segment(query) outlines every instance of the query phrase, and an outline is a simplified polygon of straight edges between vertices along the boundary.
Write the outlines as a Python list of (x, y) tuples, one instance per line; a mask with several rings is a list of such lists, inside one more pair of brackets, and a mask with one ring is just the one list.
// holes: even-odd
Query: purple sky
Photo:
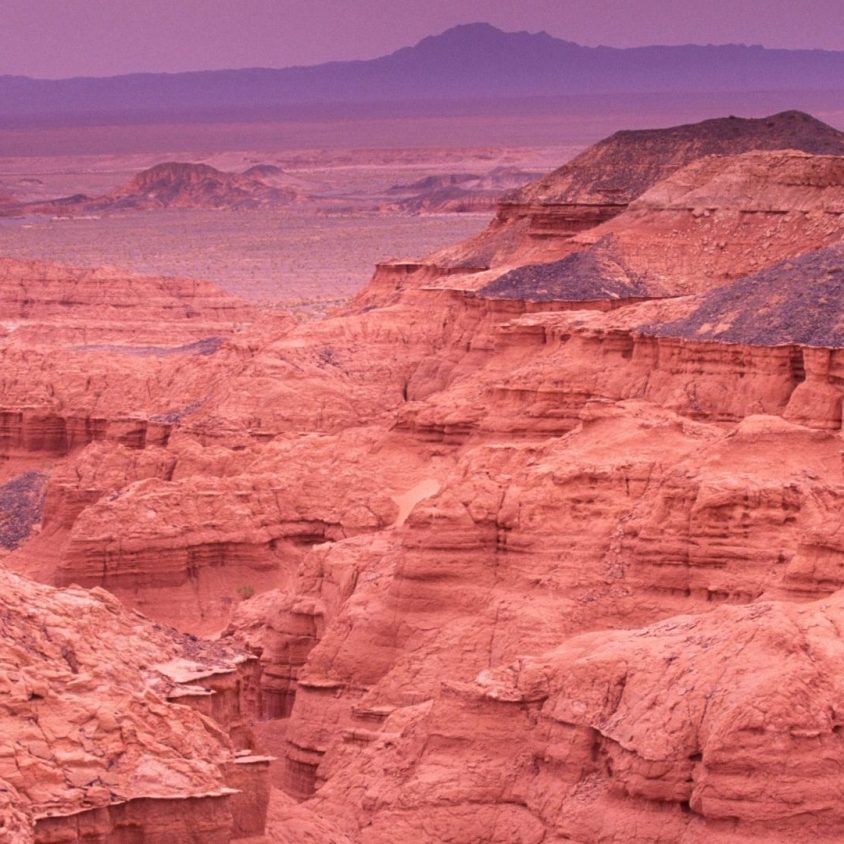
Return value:
[(655, 44), (743, 42), (778, 47), (844, 49), (844, 0), (0, 0), (0, 73), (53, 77), (254, 66), (282, 67), (293, 64), (312, 64), (334, 59), (371, 58), (410, 44), (458, 23), (486, 21), (506, 30), (548, 31), (552, 35), (590, 45), (629, 46)]

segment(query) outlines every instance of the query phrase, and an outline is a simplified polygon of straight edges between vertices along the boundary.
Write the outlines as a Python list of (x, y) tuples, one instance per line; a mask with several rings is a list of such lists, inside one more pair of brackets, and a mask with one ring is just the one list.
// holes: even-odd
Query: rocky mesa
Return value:
[(298, 195), (294, 189), (267, 184), (262, 178), (263, 172), (237, 173), (222, 171), (207, 164), (186, 162), (163, 162), (138, 173), (125, 185), (101, 196), (91, 197), (82, 194), (58, 198), (44, 202), (14, 202), (10, 197), (5, 201), (0, 196), (0, 216), (43, 214), (60, 216), (168, 209), (222, 209), (249, 210), (283, 207), (295, 201)]
[(791, 110), (763, 118), (748, 119), (733, 116), (659, 130), (621, 131), (589, 148), (566, 164), (541, 178), (501, 197), (494, 222), (478, 237), (435, 254), (424, 263), (445, 269), (480, 269), (561, 258), (570, 251), (570, 238), (622, 213), (631, 203), (658, 183), (698, 159), (711, 155), (726, 156), (755, 151), (798, 150), (814, 155), (844, 155), (844, 134), (807, 114)]

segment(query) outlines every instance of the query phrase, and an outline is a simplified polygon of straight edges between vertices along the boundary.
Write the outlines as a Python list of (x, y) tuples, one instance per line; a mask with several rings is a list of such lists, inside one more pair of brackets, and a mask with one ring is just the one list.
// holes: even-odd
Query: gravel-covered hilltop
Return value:
[(814, 251), (780, 262), (757, 273), (716, 289), (703, 296), (692, 312), (683, 319), (650, 328), (658, 335), (684, 338), (694, 340), (761, 346), (795, 346), (829, 348), (844, 348), (844, 242), (827, 248)]
[(519, 267), (480, 289), (481, 296), (517, 277), (522, 282), (513, 288), (513, 298), (533, 299), (535, 286), (553, 291), (558, 285), (561, 296), (566, 287), (590, 276), (579, 267), (602, 267), (598, 274), (607, 285), (625, 279), (631, 290), (654, 297), (700, 292), (745, 275), (779, 259), (839, 241), (844, 234), (844, 157), (785, 151), (773, 151), (701, 158), (656, 184), (619, 215), (572, 238), (569, 248), (576, 250), (561, 260), (536, 265), (531, 272)]
[(503, 195), (494, 222), (479, 236), (430, 256), (425, 263), (444, 269), (488, 269), (558, 259), (572, 250), (572, 238), (622, 213), (631, 203), (656, 185), (697, 160), (709, 156), (730, 156), (755, 151), (799, 150), (814, 155), (844, 155), (844, 133), (803, 112), (791, 111), (756, 119), (729, 117), (663, 129), (623, 131), (595, 144), (558, 169), (516, 191)]
[(506, 194), (501, 200), (503, 205), (547, 204), (576, 205), (627, 205), (658, 182), (695, 160), (710, 155), (733, 155), (756, 150), (797, 150), (820, 155), (844, 155), (844, 133), (802, 112), (788, 111), (762, 118), (741, 118), (733, 116), (662, 129), (621, 131), (594, 145), (560, 168), (519, 190)]
[(508, 271), (480, 289), (478, 295), (484, 297), (517, 300), (590, 302), (623, 299), (647, 298), (649, 290), (644, 278), (630, 271), (625, 265), (622, 257), (613, 253), (611, 245), (601, 244), (605, 248), (573, 253), (558, 261), (530, 264)]

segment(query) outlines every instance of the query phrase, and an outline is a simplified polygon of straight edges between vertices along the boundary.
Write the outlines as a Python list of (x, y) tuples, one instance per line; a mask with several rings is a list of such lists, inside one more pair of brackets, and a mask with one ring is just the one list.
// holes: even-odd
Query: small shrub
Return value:
[(239, 597), (244, 601), (250, 599), (255, 594), (255, 590), (253, 586), (249, 585), (242, 585), (236, 590)]

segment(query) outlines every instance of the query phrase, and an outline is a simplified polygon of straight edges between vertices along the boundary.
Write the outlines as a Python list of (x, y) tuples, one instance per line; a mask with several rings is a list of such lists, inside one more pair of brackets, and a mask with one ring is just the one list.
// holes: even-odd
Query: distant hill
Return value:
[(270, 187), (254, 176), (225, 172), (205, 164), (178, 162), (165, 162), (138, 173), (127, 185), (104, 198), (104, 205), (110, 210), (164, 208), (253, 208), (286, 205), (295, 200), (295, 191)]
[(499, 166), (485, 174), (457, 173), (428, 176), (409, 184), (394, 185), (387, 193), (396, 197), (396, 209), (410, 213), (456, 213), (493, 211), (497, 206), (502, 193), (509, 189), (521, 187), (538, 175), (512, 166)]
[(45, 202), (21, 203), (0, 208), (0, 214), (81, 214), (136, 210), (140, 211), (171, 208), (190, 209), (250, 209), (280, 207), (296, 200), (296, 193), (293, 189), (272, 187), (255, 177), (222, 171), (208, 165), (182, 162), (163, 162), (139, 173), (124, 186), (108, 194), (94, 198), (82, 195), (69, 196)]
[(264, 68), (168, 74), (136, 74), (112, 77), (45, 80), (8, 76), (0, 77), (0, 121), (7, 123), (41, 119), (96, 123), (105, 119), (160, 120), (174, 117), (204, 119), (215, 114), (285, 114), (294, 109), (333, 105), (365, 109), (386, 103), (445, 104), (465, 100), (491, 101), (518, 98), (641, 93), (808, 92), (844, 91), (844, 52), (770, 49), (746, 45), (645, 47), (639, 48), (586, 47), (542, 33), (505, 33), (485, 23), (461, 25), (378, 59), (279, 69)]
[(266, 164), (256, 164), (244, 170), (241, 175), (260, 179), (263, 178), (271, 178), (284, 175), (284, 170), (276, 165)]

